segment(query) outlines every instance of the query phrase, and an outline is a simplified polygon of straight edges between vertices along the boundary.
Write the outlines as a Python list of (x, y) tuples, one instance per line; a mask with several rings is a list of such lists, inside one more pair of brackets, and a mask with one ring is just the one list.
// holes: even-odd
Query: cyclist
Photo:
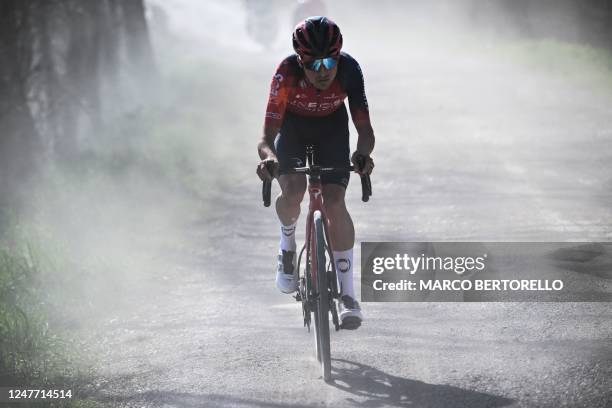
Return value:
[[(272, 80), (262, 137), (258, 145), (258, 152), (261, 159), (256, 172), (262, 180), (278, 176), (280, 170), (305, 164), (305, 145), (314, 145), (316, 163), (326, 166), (348, 166), (351, 162), (357, 166), (359, 156), (365, 159), (359, 174), (370, 174), (374, 166), (371, 155), (375, 139), (370, 120), (362, 73), (357, 61), (341, 50), (343, 40), (339, 27), (329, 18), (318, 16), (307, 18), (296, 26), (293, 33), (293, 47), (295, 52), (280, 63)], [(355, 299), (353, 284), (353, 262), (354, 226), (345, 204), (345, 192), (349, 179), (349, 172), (322, 175), (322, 191), (325, 208), (330, 224), (330, 232), (341, 297), (339, 314), (343, 327), (357, 329), (363, 318), (359, 304)], [(295, 229), (306, 187), (306, 177), (302, 174), (287, 174), (277, 177), (282, 191), (276, 200), (276, 209), (280, 222), (280, 245), (276, 278), (276, 285), (282, 293), (293, 293), (297, 288)], [(352, 119), (358, 133), (357, 148), (350, 156), (348, 116), (344, 101), (347, 96)], [(267, 164), (274, 169), (271, 174), (267, 169)]]

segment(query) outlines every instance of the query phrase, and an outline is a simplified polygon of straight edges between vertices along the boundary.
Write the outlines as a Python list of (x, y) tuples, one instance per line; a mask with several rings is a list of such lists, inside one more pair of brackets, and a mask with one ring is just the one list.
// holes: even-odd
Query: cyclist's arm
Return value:
[(283, 119), (287, 103), (289, 91), (290, 73), (286, 59), (279, 66), (271, 82), (269, 97), (265, 117), (263, 135), (258, 144), (258, 152), (261, 159), (264, 160), (269, 159), (276, 160), (276, 152), (274, 146), (274, 141), (280, 129)]
[(347, 88), (347, 93), (349, 101), (349, 105), (353, 122), (358, 133), (357, 152), (362, 155), (368, 156), (372, 153), (375, 143), (375, 139), (373, 129), (371, 125), (369, 113), (369, 108), (365, 92), (365, 88), (363, 74), (359, 65), (355, 60), (351, 57), (347, 60), (350, 78)]
[(264, 133), (257, 146), (259, 155), (261, 160), (257, 167), (256, 171), (261, 180), (265, 181), (267, 180), (271, 181), (274, 177), (278, 177), (278, 161), (274, 145), (274, 140), (279, 131), (279, 127), (264, 126)]
[(258, 150), (259, 157), (263, 160), (270, 159), (276, 160), (276, 152), (274, 148), (274, 141), (280, 129), (277, 127), (265, 126), (263, 135), (257, 146)]
[(274, 177), (278, 177), (278, 168), (279, 166), (274, 145), (274, 141), (279, 132), (284, 116), (290, 90), (291, 76), (291, 72), (289, 60), (285, 59), (279, 66), (272, 80), (265, 117), (263, 135), (259, 142), (257, 147), (261, 162), (258, 164), (257, 171), (258, 176), (263, 180), (270, 180)]
[(357, 148), (356, 147), (357, 152), (361, 154), (366, 156), (370, 156), (374, 148), (375, 142), (375, 138), (373, 129), (371, 125), (368, 120), (367, 124), (366, 122), (355, 124), (357, 131), (358, 135)]

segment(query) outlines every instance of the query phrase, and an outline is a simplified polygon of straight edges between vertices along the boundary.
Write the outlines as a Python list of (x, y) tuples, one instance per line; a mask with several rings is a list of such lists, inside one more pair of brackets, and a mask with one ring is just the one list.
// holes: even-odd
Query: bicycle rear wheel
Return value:
[(326, 268), (325, 247), (324, 229), (321, 212), (317, 210), (314, 214), (314, 253), (312, 254), (313, 260), (316, 260), (316, 290), (318, 294), (315, 311), (315, 333), (317, 345), (317, 355), (322, 367), (323, 379), (328, 382), (331, 378), (331, 360), (330, 341), (329, 318), (329, 297), (328, 280)]

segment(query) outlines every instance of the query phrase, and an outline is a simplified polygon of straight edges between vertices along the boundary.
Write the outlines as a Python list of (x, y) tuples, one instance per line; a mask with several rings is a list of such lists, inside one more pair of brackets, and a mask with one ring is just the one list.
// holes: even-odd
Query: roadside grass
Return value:
[[(25, 233), (18, 224), (14, 224), (9, 238), (0, 242), (0, 380), (3, 386), (52, 389), (71, 389), (74, 394), (82, 388), (88, 376), (87, 369), (87, 358), (74, 341), (63, 335), (63, 331), (58, 322), (58, 317), (66, 306), (79, 300), (71, 296), (68, 286), (74, 285), (75, 277), (69, 273), (72, 269), (67, 267), (68, 259), (63, 256), (61, 251), (51, 249), (48, 243), (43, 244), (46, 248), (43, 253), (41, 243), (27, 237)], [(57, 401), (54, 406), (79, 407), (90, 407), (96, 406), (87, 402), (74, 400)], [(62, 285), (61, 293), (56, 289)]]

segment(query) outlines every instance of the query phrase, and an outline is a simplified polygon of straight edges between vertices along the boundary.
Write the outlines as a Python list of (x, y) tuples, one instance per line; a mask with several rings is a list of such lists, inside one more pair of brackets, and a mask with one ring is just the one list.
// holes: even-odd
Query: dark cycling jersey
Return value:
[(344, 99), (348, 96), (351, 115), (355, 126), (370, 123), (368, 106), (364, 88), (363, 76), (359, 65), (356, 60), (346, 53), (340, 52), (337, 75), (330, 86), (324, 90), (318, 90), (308, 82), (295, 54), (284, 59), (279, 66), (273, 78), (265, 118), (265, 128), (281, 128), (286, 111), (302, 116), (320, 117), (330, 115), (343, 105)]

